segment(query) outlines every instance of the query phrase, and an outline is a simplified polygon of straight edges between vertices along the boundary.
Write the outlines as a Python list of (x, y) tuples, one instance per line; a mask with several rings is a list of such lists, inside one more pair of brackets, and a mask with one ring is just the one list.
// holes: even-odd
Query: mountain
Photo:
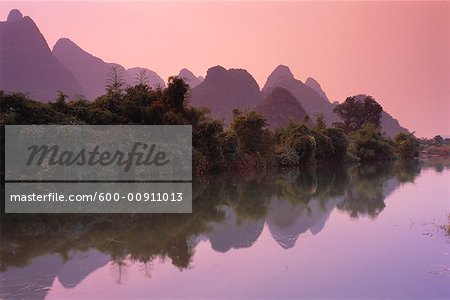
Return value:
[(145, 68), (137, 67), (133, 67), (135, 68), (131, 68), (126, 71), (126, 76), (125, 80), (128, 85), (132, 85), (137, 83), (139, 78), (141, 75), (139, 74), (143, 74), (146, 81), (149, 86), (153, 88), (161, 88), (165, 87), (165, 81), (155, 72), (149, 69)]
[[(304, 84), (299, 80), (295, 79), (290, 69), (286, 66), (280, 65), (274, 70), (268, 78), (263, 90), (263, 94), (268, 95), (277, 87), (281, 87), (290, 91), (294, 97), (298, 99), (300, 103), (307, 113), (314, 119), (314, 115), (322, 114), (329, 127), (335, 122), (341, 121), (333, 111), (335, 104), (331, 103), (326, 94), (322, 89), (319, 83), (312, 78), (308, 78)], [(385, 111), (382, 111), (382, 124), (383, 130), (390, 138), (401, 132), (408, 132), (408, 130), (400, 125), (398, 121)], [(364, 99), (366, 95), (358, 95), (357, 98)]]
[(58, 94), (58, 89), (71, 96), (83, 94), (83, 89), (72, 73), (63, 66), (52, 53), (45, 39), (32, 19), (27, 16), (23, 17), (19, 10), (14, 9), (10, 12), (6, 21), (0, 22), (0, 89), (9, 92), (21, 92), (29, 94), (30, 97), (37, 100), (48, 101), (54, 99)]
[(316, 81), (311, 78), (308, 83), (316, 87), (312, 88), (301, 81), (294, 78), (294, 76), (289, 68), (283, 65), (279, 65), (269, 76), (262, 91), (264, 95), (269, 95), (275, 88), (280, 87), (287, 89), (300, 103), (312, 119), (315, 119), (315, 116), (321, 114), (324, 118), (328, 125), (338, 121), (338, 117), (333, 113), (334, 105), (330, 103), (324, 92), (318, 93), (316, 90), (317, 87), (321, 91), (320, 86)]
[(191, 71), (185, 68), (184, 68), (179, 72), (178, 77), (179, 77), (183, 78), (186, 82), (191, 88), (191, 89), (196, 87), (198, 85), (204, 80), (203, 77), (199, 76), (200, 77), (195, 76)]
[(317, 93), (324, 99), (331, 103), (330, 99), (327, 97), (326, 93), (322, 90), (321, 86), (314, 78), (310, 77), (308, 77), (305, 82), (305, 85), (309, 87), (315, 91)]
[(220, 66), (216, 66), (209, 69), (203, 82), (191, 90), (191, 96), (190, 101), (193, 106), (201, 107), (205, 107), (209, 109), (213, 118), (224, 119), (227, 124), (232, 120), (232, 113), (233, 109), (249, 110), (254, 108), (262, 99), (259, 87), (254, 78), (244, 69), (226, 69)]
[(149, 86), (156, 88), (165, 86), (164, 80), (152, 70), (137, 67), (126, 70), (123, 66), (115, 63), (108, 63), (84, 50), (68, 38), (60, 38), (53, 47), (53, 53), (63, 65), (73, 73), (82, 86), (85, 92), (84, 96), (89, 99), (94, 99), (105, 93), (105, 89), (112, 72), (114, 66), (118, 73), (122, 78), (123, 82), (128, 86), (135, 84), (140, 71), (146, 72), (143, 77), (147, 79)]
[(409, 133), (408, 129), (405, 128), (400, 125), (398, 120), (394, 118), (388, 113), (385, 111), (383, 111), (382, 114), (381, 122), (383, 129), (387, 136), (392, 137), (393, 137), (399, 133), (403, 132), (404, 133)]
[(89, 99), (93, 99), (105, 93), (105, 88), (113, 67), (117, 67), (117, 71), (124, 76), (126, 70), (119, 65), (106, 63), (102, 60), (86, 52), (68, 38), (60, 38), (53, 47), (53, 53), (62, 64), (74, 74), (82, 86), (85, 92), (84, 96)]
[(279, 87), (277, 87), (268, 95), (266, 99), (255, 107), (256, 111), (261, 113), (265, 116), (270, 127), (275, 128), (283, 127), (289, 124), (290, 120), (297, 122), (302, 122), (304, 119), (307, 113), (297, 99), (286, 89)]

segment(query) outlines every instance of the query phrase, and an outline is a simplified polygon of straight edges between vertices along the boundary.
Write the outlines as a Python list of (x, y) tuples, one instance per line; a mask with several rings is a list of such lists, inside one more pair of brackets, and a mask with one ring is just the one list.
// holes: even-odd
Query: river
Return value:
[(196, 180), (193, 185), (193, 214), (165, 215), (1, 215), (1, 283), (0, 296), (9, 299), (92, 299), (193, 298), (220, 299), (253, 298), (257, 299), (372, 298), (416, 298), (425, 299), (450, 298), (450, 238), (447, 231), (450, 211), (450, 164), (425, 164), (374, 164), (368, 167), (341, 167), (323, 170), (310, 168), (296, 171), (248, 176), (218, 176)]

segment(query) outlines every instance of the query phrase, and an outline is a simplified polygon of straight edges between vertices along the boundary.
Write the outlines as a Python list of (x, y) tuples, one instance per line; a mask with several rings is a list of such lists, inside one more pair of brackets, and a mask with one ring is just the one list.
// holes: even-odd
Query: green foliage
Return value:
[(327, 135), (317, 130), (313, 130), (312, 135), (314, 138), (316, 145), (315, 158), (320, 161), (330, 161), (334, 159), (335, 151), (331, 138), (327, 136)]
[(363, 101), (359, 101), (356, 96), (352, 96), (347, 98), (344, 102), (338, 105), (334, 108), (334, 112), (343, 120), (343, 123), (337, 123), (338, 127), (342, 128), (346, 133), (352, 132), (358, 130), (362, 128), (364, 124), (371, 123), (376, 127), (379, 128), (381, 127), (381, 115), (383, 110), (381, 106), (370, 96), (366, 96)]
[(164, 91), (164, 96), (166, 101), (169, 108), (177, 112), (182, 112), (186, 105), (186, 100), (189, 89), (189, 85), (181, 78), (174, 76), (169, 77), (168, 86)]
[(327, 128), (327, 125), (324, 119), (323, 115), (318, 115), (316, 119), (316, 122), (314, 128), (312, 129), (320, 132), (323, 131)]
[(291, 147), (280, 147), (276, 149), (276, 158), (279, 165), (279, 166), (284, 167), (291, 167), (298, 166), (300, 163), (300, 157), (295, 149)]
[(122, 107), (122, 116), (124, 123), (133, 123), (138, 124), (143, 122), (143, 113), (146, 107), (150, 106), (153, 102), (157, 100), (157, 96), (156, 93), (152, 93), (150, 89), (147, 85), (139, 84), (127, 89), (121, 105)]
[(119, 97), (123, 94), (125, 85), (125, 82), (123, 74), (121, 70), (116, 65), (111, 68), (111, 70), (107, 80), (106, 91), (108, 96), (114, 96)]
[(324, 134), (330, 138), (334, 149), (334, 159), (337, 161), (343, 161), (346, 156), (347, 150), (347, 148), (349, 144), (348, 140), (343, 130), (338, 128), (327, 128), (324, 130)]
[(207, 161), (210, 169), (215, 170), (219, 169), (223, 163), (223, 153), (221, 141), (220, 137), (223, 132), (223, 125), (221, 121), (213, 120), (208, 120), (197, 125), (193, 132), (193, 147), (198, 150)]
[(260, 114), (253, 111), (245, 113), (238, 110), (233, 110), (233, 119), (231, 125), (231, 129), (235, 132), (237, 139), (240, 151), (244, 153), (255, 153), (262, 152), (268, 148), (269, 139), (270, 139), (268, 130), (266, 128), (266, 121), (264, 117)]
[(412, 134), (408, 133), (399, 133), (394, 139), (394, 145), (395, 153), (402, 159), (413, 159), (418, 157), (419, 156), (420, 144), (416, 137)]
[(0, 95), (1, 107), (1, 118), (5, 125), (12, 124), (70, 124), (71, 116), (69, 115), (65, 115), (63, 111), (59, 111), (59, 105), (66, 105), (63, 98), (63, 104), (57, 102), (48, 104), (31, 100), (23, 94), (19, 93), (5, 94), (2, 91)]
[(337, 128), (328, 128), (322, 116), (317, 117), (315, 125), (311, 130), (307, 125), (311, 124), (308, 115), (302, 123), (292, 123), (273, 132), (267, 130), (265, 117), (255, 112), (242, 112), (236, 109), (230, 128), (225, 129), (222, 121), (210, 119), (208, 109), (191, 107), (188, 103), (189, 87), (181, 78), (171, 76), (166, 89), (153, 89), (148, 86), (145, 74), (140, 74), (136, 85), (125, 88), (118, 70), (114, 68), (105, 94), (92, 101), (84, 99), (69, 99), (62, 91), (53, 102), (46, 103), (30, 100), (26, 95), (15, 93), (8, 94), (0, 91), (1, 109), (0, 122), (7, 124), (80, 124), (101, 125), (130, 124), (155, 125), (192, 125), (193, 141), (193, 162), (194, 172), (202, 173), (228, 170), (247, 171), (266, 168), (276, 162), (283, 167), (294, 167), (308, 164), (315, 161), (320, 163), (340, 162), (352, 156), (364, 161), (392, 159), (393, 145), (399, 157), (416, 157), (418, 149), (415, 137), (403, 134), (398, 136), (395, 143), (384, 138), (379, 132), (379, 122), (381, 107), (369, 96), (362, 102), (350, 97), (342, 104), (337, 107), (337, 111), (347, 120), (346, 127), (350, 131), (362, 126), (350, 135), (351, 145), (343, 129)]
[(220, 142), (222, 146), (222, 151), (224, 163), (226, 165), (230, 165), (237, 157), (239, 149), (238, 146), (238, 139), (235, 133), (235, 132), (229, 130), (227, 131), (222, 133), (219, 138), (220, 138)]
[[(312, 134), (312, 132), (307, 126), (303, 124), (299, 124), (292, 122), (286, 127), (278, 129), (275, 134), (277, 142), (280, 148), (278, 149), (279, 156), (282, 160), (278, 162), (283, 165), (285, 158), (289, 158), (289, 164), (291, 164), (297, 160), (296, 158), (298, 157), (298, 163), (302, 164), (308, 162), (315, 157), (316, 149), (316, 142)], [(295, 151), (296, 156), (292, 154), (292, 150)]]
[(351, 153), (357, 157), (363, 162), (390, 160), (394, 158), (393, 152), (393, 148), (390, 141), (382, 136), (379, 129), (371, 123), (367, 123), (360, 129), (354, 132), (350, 136), (351, 143), (350, 148)]

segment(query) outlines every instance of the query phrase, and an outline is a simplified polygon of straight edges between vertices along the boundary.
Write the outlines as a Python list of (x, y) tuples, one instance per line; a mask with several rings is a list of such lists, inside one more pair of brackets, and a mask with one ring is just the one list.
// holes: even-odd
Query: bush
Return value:
[(325, 130), (325, 134), (331, 139), (333, 147), (334, 147), (334, 156), (335, 160), (339, 161), (343, 161), (345, 159), (349, 143), (347, 138), (343, 130), (338, 128), (328, 128), (326, 129)]
[(368, 123), (360, 129), (356, 131), (350, 135), (351, 142), (350, 149), (351, 153), (357, 157), (363, 162), (390, 160), (394, 158), (393, 152), (393, 148), (390, 141), (382, 136), (378, 128), (370, 123)]
[(276, 158), (279, 166), (284, 167), (291, 167), (298, 166), (300, 162), (300, 157), (297, 153), (295, 149), (291, 147), (281, 147), (276, 150)]
[(314, 136), (316, 146), (315, 153), (315, 158), (320, 161), (329, 161), (333, 159), (334, 159), (335, 151), (331, 138), (324, 134), (320, 132), (314, 130), (312, 133), (313, 138)]
[(237, 139), (240, 151), (243, 153), (251, 153), (264, 152), (270, 145), (269, 134), (265, 128), (267, 124), (265, 119), (262, 115), (258, 113), (253, 111), (246, 113), (237, 110), (233, 110), (233, 120), (231, 124), (231, 129), (235, 132)]
[(394, 141), (394, 145), (395, 153), (402, 159), (413, 159), (418, 157), (419, 156), (420, 144), (416, 137), (412, 134), (408, 133), (400, 133), (395, 137)]
[[(283, 149), (293, 149), (299, 158), (299, 163), (304, 163), (309, 161), (315, 157), (316, 149), (316, 142), (314, 138), (310, 129), (303, 124), (291, 123), (287, 127), (281, 128), (276, 131), (276, 139), (279, 146)], [(281, 153), (288, 150), (283, 150)]]

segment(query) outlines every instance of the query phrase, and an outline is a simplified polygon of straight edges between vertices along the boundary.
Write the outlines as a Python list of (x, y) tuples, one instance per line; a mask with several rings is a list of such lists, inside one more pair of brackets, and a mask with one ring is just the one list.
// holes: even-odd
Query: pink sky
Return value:
[(180, 69), (186, 67), (198, 75), (205, 75), (208, 68), (219, 64), (227, 68), (245, 68), (251, 73), (262, 87), (271, 71), (279, 64), (288, 65), (296, 77), (303, 81), (310, 76), (319, 81), (330, 99), (342, 102), (347, 96), (362, 93), (370, 94), (404, 126), (413, 131), (419, 136), (450, 135), (450, 2), (407, 2), (230, 2), (80, 2), (3, 2), (0, 6), (0, 15), (4, 21), (10, 9), (17, 8), (25, 15), (29, 15), (37, 24), (51, 48), (59, 37), (68, 37), (88, 52), (109, 62), (116, 62), (128, 67), (140, 66), (150, 68), (165, 78), (178, 73)]

